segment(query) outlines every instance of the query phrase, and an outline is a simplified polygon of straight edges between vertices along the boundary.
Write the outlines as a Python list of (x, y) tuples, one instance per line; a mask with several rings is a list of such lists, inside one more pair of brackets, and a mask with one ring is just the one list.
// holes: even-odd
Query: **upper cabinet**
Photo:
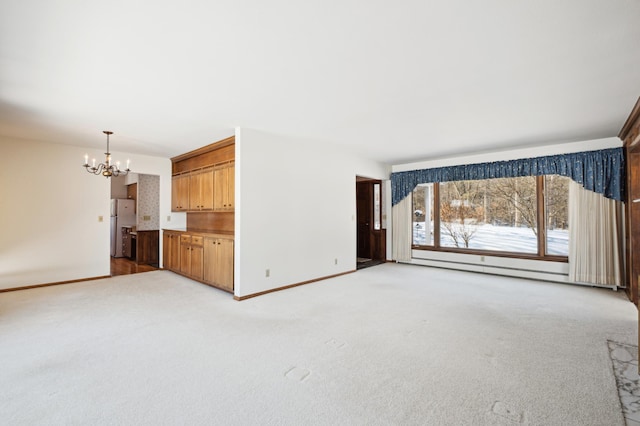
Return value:
[(234, 162), (216, 167), (214, 179), (215, 184), (214, 195), (214, 209), (218, 211), (229, 211), (234, 210), (234, 197), (235, 187), (234, 183), (235, 175), (235, 171)]
[(172, 211), (176, 212), (185, 211), (189, 211), (189, 196), (190, 180), (188, 174), (172, 176)]
[(235, 139), (234, 136), (191, 152), (172, 158), (172, 211), (179, 212), (199, 212), (203, 211), (216, 212), (234, 212), (235, 176), (234, 160), (235, 156)]
[(213, 210), (214, 206), (214, 169), (212, 168), (202, 170), (189, 173), (189, 211)]

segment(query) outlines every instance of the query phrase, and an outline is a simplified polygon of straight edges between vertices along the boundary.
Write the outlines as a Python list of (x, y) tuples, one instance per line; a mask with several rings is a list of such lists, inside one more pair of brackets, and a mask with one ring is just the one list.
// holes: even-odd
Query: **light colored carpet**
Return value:
[(0, 294), (0, 419), (2, 424), (129, 425), (386, 425), (390, 424), (463, 425), (624, 425), (606, 340), (636, 345), (637, 309), (619, 292), (406, 265), (386, 264), (336, 278), (236, 303), (230, 295), (164, 271), (38, 289)]

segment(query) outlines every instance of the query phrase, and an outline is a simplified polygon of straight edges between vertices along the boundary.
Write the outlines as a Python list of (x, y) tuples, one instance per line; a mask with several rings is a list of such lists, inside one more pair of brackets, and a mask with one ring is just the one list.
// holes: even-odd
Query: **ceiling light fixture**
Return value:
[(88, 156), (89, 155), (85, 154), (85, 164), (83, 165), (88, 172), (97, 175), (102, 175), (107, 178), (112, 177), (116, 177), (122, 175), (126, 175), (130, 172), (129, 165), (129, 160), (127, 160), (127, 166), (125, 170), (120, 170), (120, 161), (116, 162), (115, 165), (111, 164), (111, 155), (109, 151), (109, 136), (114, 133), (110, 131), (103, 131), (107, 136), (107, 152), (105, 153), (106, 157), (105, 163), (101, 163), (96, 166), (96, 158), (92, 159), (92, 165), (89, 165), (88, 160)]

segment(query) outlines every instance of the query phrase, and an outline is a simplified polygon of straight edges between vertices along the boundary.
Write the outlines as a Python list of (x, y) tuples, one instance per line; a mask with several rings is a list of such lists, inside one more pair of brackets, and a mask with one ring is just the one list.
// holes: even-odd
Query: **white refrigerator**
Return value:
[(136, 226), (135, 200), (125, 199), (111, 199), (111, 215), (110, 219), (111, 235), (111, 256), (116, 257), (123, 257), (122, 236), (122, 226)]

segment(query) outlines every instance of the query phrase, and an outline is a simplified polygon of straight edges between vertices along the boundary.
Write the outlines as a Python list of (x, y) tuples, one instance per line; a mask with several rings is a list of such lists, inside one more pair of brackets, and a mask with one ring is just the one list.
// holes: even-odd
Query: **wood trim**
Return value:
[(351, 270), (345, 272), (318, 278), (289, 285), (284, 286), (264, 291), (243, 296), (234, 296), (234, 300), (240, 301), (259, 296), (299, 286), (316, 282), (328, 279), (337, 277), (355, 272), (357, 270)]
[(536, 198), (537, 207), (536, 205), (537, 225), (538, 256), (542, 258), (546, 257), (546, 224), (545, 205), (546, 207), (545, 198), (545, 176), (536, 176)]
[(172, 161), (172, 175), (183, 174), (209, 167), (221, 165), (235, 161), (235, 144), (231, 144), (226, 146), (191, 157), (178, 161)]
[(636, 122), (640, 117), (640, 96), (634, 106), (631, 112), (620, 131), (618, 137), (625, 142), (625, 146), (629, 146), (632, 141), (626, 141), (625, 140), (631, 131), (634, 126)]
[(449, 247), (443, 247), (440, 243), (440, 204), (439, 183), (433, 183), (433, 191), (434, 205), (433, 209), (434, 219), (434, 245), (411, 245), (412, 250), (434, 251), (499, 257), (557, 262), (568, 263), (568, 256), (562, 256), (546, 254), (546, 233), (544, 203), (544, 176), (536, 176), (537, 218), (537, 223), (538, 231), (537, 233), (538, 251), (534, 254), (499, 251), (479, 250)]
[(208, 145), (202, 147), (188, 152), (171, 158), (171, 162), (177, 162), (181, 161), (204, 154), (209, 152), (215, 150), (231, 145), (235, 143), (235, 136), (231, 136), (226, 138)]
[(508, 252), (483, 250), (478, 250), (448, 247), (442, 247), (422, 246), (412, 245), (412, 250), (418, 250), (442, 252), (475, 255), (483, 256), (500, 257), (530, 260), (536, 260), (568, 263), (568, 257), (564, 256), (550, 255), (540, 256), (536, 254), (532, 254)]
[(85, 278), (80, 279), (63, 281), (57, 282), (47, 283), (32, 285), (19, 287), (4, 289), (0, 289), (0, 293), (7, 292), (25, 290), (38, 288), (59, 285), (88, 281), (98, 280), (107, 278), (111, 278), (110, 274), (105, 276), (101, 276)]
[(440, 183), (433, 183), (433, 206), (434, 228), (433, 232), (434, 234), (434, 248), (440, 249), (440, 240), (441, 236), (440, 229), (440, 194), (439, 187)]

